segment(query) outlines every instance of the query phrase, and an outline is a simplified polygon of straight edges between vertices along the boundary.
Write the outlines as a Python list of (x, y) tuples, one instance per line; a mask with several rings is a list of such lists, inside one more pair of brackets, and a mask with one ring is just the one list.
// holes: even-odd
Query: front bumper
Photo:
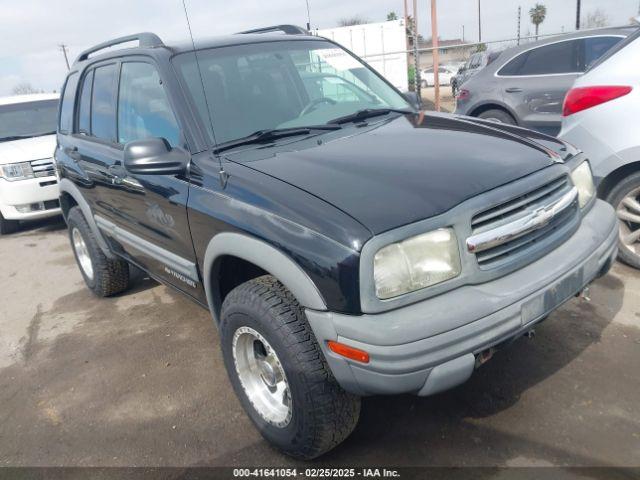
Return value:
[[(0, 211), (5, 219), (10, 220), (30, 220), (54, 216), (61, 213), (58, 200), (60, 192), (56, 177), (51, 176), (10, 182), (4, 179), (0, 179)], [(23, 205), (39, 204), (42, 202), (43, 209), (24, 212), (20, 212), (16, 207)]]
[[(478, 353), (524, 333), (595, 279), (608, 271), (617, 254), (618, 227), (613, 208), (599, 199), (583, 219), (580, 227), (567, 241), (545, 256), (521, 269), (498, 279), (482, 284), (464, 286), (418, 303), (380, 314), (353, 316), (336, 313), (306, 310), (307, 317), (336, 379), (345, 390), (360, 395), (411, 393), (423, 396), (440, 392), (466, 381), (473, 371)], [(371, 362), (364, 364), (345, 359), (326, 348), (329, 339), (369, 352)], [(448, 319), (466, 319), (463, 326), (453, 329), (447, 328)]]

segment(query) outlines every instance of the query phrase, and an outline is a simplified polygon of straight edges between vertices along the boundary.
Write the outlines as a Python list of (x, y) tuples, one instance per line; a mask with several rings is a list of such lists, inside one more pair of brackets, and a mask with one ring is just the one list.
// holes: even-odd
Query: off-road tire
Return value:
[[(285, 453), (297, 458), (310, 459), (317, 457), (337, 446), (349, 436), (357, 424), (360, 410), (360, 398), (344, 391), (338, 384), (328, 366), (323, 353), (306, 319), (303, 309), (289, 291), (274, 277), (267, 275), (246, 282), (232, 290), (222, 304), (220, 328), (224, 362), (233, 387), (246, 412), (264, 438)], [(290, 422), (284, 427), (277, 427), (265, 421), (253, 406), (240, 382), (235, 366), (233, 354), (233, 340), (235, 332), (241, 327), (250, 327), (262, 335), (276, 352), (288, 380), (292, 402), (292, 414)]]
[[(129, 266), (127, 262), (118, 258), (111, 259), (107, 257), (99, 246), (95, 236), (79, 207), (74, 207), (70, 209), (67, 217), (67, 221), (70, 240), (79, 269), (89, 289), (95, 294), (100, 297), (109, 297), (120, 293), (126, 290), (129, 285)], [(73, 245), (72, 231), (75, 227), (79, 230), (87, 247), (93, 268), (93, 278), (89, 278), (81, 268), (77, 253)]]
[[(617, 210), (619, 205), (623, 198), (633, 190), (640, 187), (640, 172), (636, 172), (625, 178), (611, 189), (606, 196), (605, 200), (612, 205)], [(619, 239), (619, 245), (618, 258), (625, 263), (635, 268), (640, 269), (640, 255), (635, 254), (625, 247), (621, 239)]]
[(498, 109), (491, 109), (483, 112), (478, 115), (478, 118), (480, 118), (510, 125), (516, 125), (515, 119), (508, 113), (502, 110)]
[(5, 220), (0, 212), (0, 235), (5, 235), (9, 234), (14, 233), (19, 229), (19, 222), (16, 220)]

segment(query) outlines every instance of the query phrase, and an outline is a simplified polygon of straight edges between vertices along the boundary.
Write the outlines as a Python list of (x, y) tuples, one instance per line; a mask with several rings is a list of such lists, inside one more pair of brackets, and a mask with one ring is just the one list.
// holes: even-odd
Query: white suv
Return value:
[(60, 214), (59, 201), (59, 189), (56, 177), (53, 157), (55, 146), (55, 135), (59, 94), (31, 94), (0, 98), (0, 234), (12, 233), (17, 229), (19, 220), (33, 220)]

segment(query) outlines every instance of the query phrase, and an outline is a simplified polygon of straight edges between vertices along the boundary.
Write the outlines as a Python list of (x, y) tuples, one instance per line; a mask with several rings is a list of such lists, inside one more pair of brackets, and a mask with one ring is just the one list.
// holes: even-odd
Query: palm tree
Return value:
[(536, 39), (538, 38), (538, 34), (539, 26), (545, 20), (547, 11), (545, 6), (543, 4), (537, 3), (534, 7), (530, 9), (529, 14), (532, 22), (535, 26), (535, 31)]

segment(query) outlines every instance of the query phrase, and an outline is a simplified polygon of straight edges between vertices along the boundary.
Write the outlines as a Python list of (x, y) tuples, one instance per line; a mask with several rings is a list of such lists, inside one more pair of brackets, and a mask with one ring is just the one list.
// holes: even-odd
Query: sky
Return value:
[[(25, 82), (45, 91), (59, 90), (66, 72), (63, 54), (58, 45), (62, 43), (68, 45), (70, 62), (85, 48), (111, 38), (141, 31), (151, 31), (158, 34), (166, 43), (188, 40), (189, 36), (182, 0), (0, 0), (0, 96), (10, 95), (15, 86)], [(305, 26), (307, 19), (306, 0), (185, 0), (194, 36), (198, 39), (264, 26), (287, 23)], [(308, 0), (312, 28), (330, 28), (338, 25), (339, 19), (358, 16), (372, 22), (385, 20), (388, 12), (395, 11), (401, 18), (404, 0)], [(535, 32), (527, 13), (536, 0), (481, 0), (482, 37), (485, 41), (516, 37), (517, 6), (522, 6), (523, 17), (521, 27), (522, 35)], [(440, 39), (461, 38), (463, 25), (466, 41), (478, 41), (478, 0), (438, 0), (438, 26)], [(576, 0), (537, 0), (547, 6), (547, 17), (540, 29), (541, 34), (574, 31)], [(639, 13), (640, 0), (582, 0), (583, 14), (598, 9), (606, 13), (612, 25), (626, 24)], [(418, 21), (420, 33), (427, 38), (431, 36), (430, 0), (418, 0)]]

